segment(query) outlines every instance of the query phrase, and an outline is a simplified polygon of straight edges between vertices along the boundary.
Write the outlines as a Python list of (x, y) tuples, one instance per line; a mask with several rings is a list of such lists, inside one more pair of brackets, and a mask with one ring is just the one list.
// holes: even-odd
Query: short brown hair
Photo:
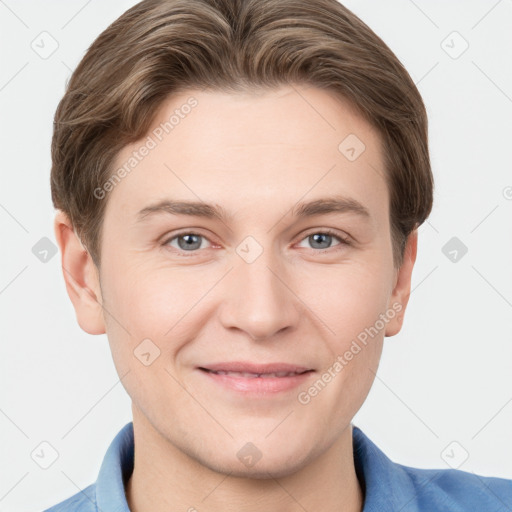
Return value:
[(96, 197), (94, 191), (108, 180), (115, 157), (124, 146), (143, 137), (149, 129), (159, 107), (170, 94), (193, 88), (233, 92), (291, 84), (307, 84), (331, 91), (350, 102), (381, 134), (385, 157), (385, 176), (390, 196), (390, 224), (395, 268), (402, 265), (407, 236), (425, 221), (432, 209), (434, 183), (429, 160), (427, 114), (420, 93), (406, 70), (388, 46), (360, 19), (336, 0), (144, 0), (126, 11), (95, 40), (73, 73), (55, 114), (52, 147), (51, 191), (54, 206), (67, 214), (78, 235), (98, 267), (100, 263), (101, 230), (106, 201)]

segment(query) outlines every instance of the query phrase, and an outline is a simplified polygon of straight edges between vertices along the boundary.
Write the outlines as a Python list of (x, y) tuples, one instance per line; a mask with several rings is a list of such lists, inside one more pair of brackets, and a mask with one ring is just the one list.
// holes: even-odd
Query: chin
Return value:
[(232, 477), (241, 478), (263, 480), (282, 478), (293, 474), (299, 470), (305, 465), (305, 463), (298, 465), (291, 464), (288, 462), (264, 464), (260, 461), (254, 466), (250, 468), (244, 467), (241, 463), (233, 465), (231, 462), (226, 464), (213, 463), (207, 465), (213, 470), (219, 473), (228, 475)]
[[(219, 454), (211, 453), (207, 457), (203, 456), (198, 458), (198, 462), (216, 472), (239, 478), (264, 479), (282, 478), (293, 474), (307, 465), (311, 457), (297, 451), (296, 450), (291, 453), (283, 451), (281, 452), (277, 449), (271, 451), (272, 456), (270, 457), (260, 452), (257, 454), (255, 446), (248, 444), (234, 452), (234, 457), (226, 458), (226, 450)], [(246, 463), (243, 462), (246, 454), (253, 454), (259, 459), (255, 462), (249, 461)]]

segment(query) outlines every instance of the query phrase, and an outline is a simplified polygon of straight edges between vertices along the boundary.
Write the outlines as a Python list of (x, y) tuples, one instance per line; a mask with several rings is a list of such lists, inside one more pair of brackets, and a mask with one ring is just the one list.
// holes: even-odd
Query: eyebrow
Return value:
[[(138, 222), (145, 220), (149, 216), (165, 213), (176, 215), (181, 215), (196, 216), (211, 219), (217, 219), (221, 221), (226, 221), (234, 217), (228, 214), (220, 205), (201, 202), (169, 200), (164, 200), (144, 208), (138, 212), (137, 216)], [(303, 218), (332, 213), (355, 214), (366, 220), (371, 220), (370, 210), (355, 199), (342, 196), (333, 196), (335, 197), (322, 198), (307, 202), (297, 203), (291, 210), (292, 216), (299, 218)]]

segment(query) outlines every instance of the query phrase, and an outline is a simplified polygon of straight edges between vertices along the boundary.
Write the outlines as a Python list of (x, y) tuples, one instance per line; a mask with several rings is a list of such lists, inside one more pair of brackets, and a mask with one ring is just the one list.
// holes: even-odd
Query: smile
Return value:
[(249, 395), (255, 398), (262, 397), (274, 396), (280, 393), (288, 392), (296, 388), (302, 384), (314, 374), (314, 370), (271, 372), (261, 373), (242, 371), (212, 370), (204, 368), (199, 368), (201, 374), (207, 378), (221, 389), (241, 394), (245, 396)]
[(311, 370), (303, 372), (284, 372), (262, 373), (236, 372), (228, 371), (215, 371), (204, 369), (206, 371), (220, 375), (226, 375), (238, 377), (251, 378), (256, 378), (260, 377), (267, 378), (277, 378), (294, 376), (299, 375), (306, 372)]

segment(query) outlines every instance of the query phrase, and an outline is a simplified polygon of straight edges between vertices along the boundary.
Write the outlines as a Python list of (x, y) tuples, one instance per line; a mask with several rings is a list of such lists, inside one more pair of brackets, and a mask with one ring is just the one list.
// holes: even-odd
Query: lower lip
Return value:
[(239, 377), (231, 375), (221, 375), (203, 370), (199, 371), (204, 374), (218, 384), (233, 390), (244, 393), (265, 394), (288, 391), (297, 387), (305, 382), (315, 372), (311, 371), (291, 376), (281, 377)]

